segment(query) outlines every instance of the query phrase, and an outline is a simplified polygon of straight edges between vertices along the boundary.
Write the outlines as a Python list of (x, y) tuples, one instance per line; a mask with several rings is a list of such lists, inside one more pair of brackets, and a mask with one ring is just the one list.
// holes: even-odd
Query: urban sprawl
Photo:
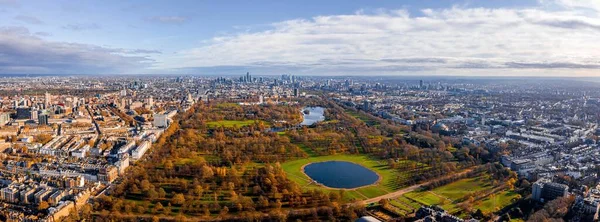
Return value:
[[(383, 123), (406, 129), (402, 137), (417, 144), (434, 144), (414, 147), (440, 150), (452, 159), (475, 156), (463, 169), (469, 169), (489, 163), (488, 167), (500, 166), (517, 177), (507, 180), (510, 188), (502, 187), (502, 191), (514, 193), (510, 201), (487, 212), (461, 214), (468, 203), (478, 205), (478, 195), (472, 200), (465, 196), (453, 199), (452, 195), (436, 195), (450, 200), (431, 205), (409, 194), (390, 192), (385, 195), (366, 195), (358, 217), (365, 221), (378, 221), (408, 218), (419, 221), (502, 221), (513, 215), (525, 218), (536, 218), (538, 212), (554, 200), (561, 199), (568, 203), (563, 216), (573, 221), (587, 221), (597, 219), (600, 197), (599, 174), (600, 152), (598, 137), (600, 133), (600, 86), (592, 81), (533, 78), (518, 79), (504, 78), (471, 79), (467, 78), (417, 77), (314, 77), (289, 75), (273, 76), (255, 76), (247, 73), (239, 76), (219, 77), (191, 76), (72, 76), (12, 77), (0, 78), (0, 200), (3, 219), (13, 221), (60, 221), (90, 205), (94, 216), (102, 216), (102, 207), (94, 205), (100, 197), (109, 195), (121, 183), (131, 167), (141, 161), (156, 149), (154, 145), (177, 118), (200, 104), (209, 104), (216, 101), (254, 107), (278, 105), (283, 106), (311, 101), (330, 101), (337, 107), (350, 110), (370, 127)], [(267, 129), (277, 134), (309, 126), (287, 126)], [(226, 221), (223, 204), (214, 210), (210, 208), (208, 216), (219, 214)], [(406, 162), (386, 153), (391, 165)], [(524, 203), (531, 205), (530, 212), (515, 212)], [(432, 142), (420, 136), (425, 134), (442, 139)], [(417, 189), (427, 189), (422, 180), (404, 186), (421, 184)], [(176, 220), (163, 211), (164, 220)], [(370, 143), (357, 140), (361, 147), (368, 147)], [(345, 204), (360, 202), (362, 198), (355, 198)], [(270, 197), (271, 205), (280, 200)], [(451, 210), (443, 206), (451, 206), (461, 210)], [(260, 203), (261, 198), (253, 198), (254, 202)], [(490, 198), (488, 193), (480, 199)]]

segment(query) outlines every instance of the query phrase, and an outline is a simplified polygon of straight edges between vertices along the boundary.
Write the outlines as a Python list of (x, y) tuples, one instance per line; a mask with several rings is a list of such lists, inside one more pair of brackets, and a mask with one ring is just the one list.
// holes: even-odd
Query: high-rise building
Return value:
[(32, 114), (32, 109), (28, 107), (20, 107), (16, 109), (16, 119), (30, 119)]
[(164, 114), (156, 114), (155, 116), (154, 114), (154, 119), (153, 123), (155, 127), (164, 128), (168, 126), (168, 115)]
[(293, 95), (294, 97), (298, 97), (299, 95), (299, 89), (298, 88), (294, 88), (293, 91)]
[(46, 108), (50, 107), (52, 103), (51, 98), (52, 100), (51, 96), (52, 97), (50, 93), (46, 92), (45, 95), (45, 108)]
[(30, 115), (29, 119), (32, 120), (38, 120), (38, 111), (37, 109), (33, 109), (30, 111)]
[(38, 115), (38, 124), (41, 125), (49, 125), (49, 117), (46, 113), (42, 113)]
[(10, 113), (6, 112), (2, 112), (1, 114), (0, 112), (0, 125), (5, 125), (10, 122), (11, 118), (10, 117)]
[(5, 201), (11, 203), (15, 203), (19, 202), (19, 190), (13, 187), (7, 187), (0, 190), (0, 192), (1, 198)]
[(532, 186), (532, 199), (537, 200), (535, 201), (545, 202), (553, 200), (557, 198), (566, 196), (568, 193), (568, 186), (563, 184), (556, 183), (547, 178), (542, 178), (535, 182)]

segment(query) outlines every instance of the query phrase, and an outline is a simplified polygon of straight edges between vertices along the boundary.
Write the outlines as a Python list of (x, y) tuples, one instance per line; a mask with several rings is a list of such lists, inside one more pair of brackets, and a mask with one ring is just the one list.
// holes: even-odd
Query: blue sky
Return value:
[(600, 32), (600, 4), (595, 0), (551, 0), (425, 1), (411, 0), (401, 1), (190, 1), (35, 1), (0, 0), (0, 73), (115, 74), (235, 74), (247, 71), (265, 75), (287, 73), (302, 75), (519, 75), (546, 76), (595, 76), (600, 64), (600, 47), (595, 38)]

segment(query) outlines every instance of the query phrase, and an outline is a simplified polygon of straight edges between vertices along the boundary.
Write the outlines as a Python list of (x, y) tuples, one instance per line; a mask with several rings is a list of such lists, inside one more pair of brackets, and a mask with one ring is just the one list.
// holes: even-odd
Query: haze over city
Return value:
[(269, 1), (250, 2), (242, 1), (227, 2), (195, 1), (104, 1), (100, 4), (94, 1), (31, 1), (1, 0), (0, 8), (0, 74), (171, 74), (230, 75), (247, 71), (270, 75), (293, 73), (300, 75), (465, 75), (488, 76), (582, 76), (595, 77), (600, 66), (600, 45), (596, 44), (600, 30), (600, 2), (593, 0), (569, 0), (477, 1), (471, 0), (433, 1), (299, 1), (291, 2)]

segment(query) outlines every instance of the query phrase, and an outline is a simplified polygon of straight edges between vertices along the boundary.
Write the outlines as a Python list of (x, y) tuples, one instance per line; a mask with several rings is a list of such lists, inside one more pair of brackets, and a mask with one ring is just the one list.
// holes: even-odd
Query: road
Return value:
[(474, 167), (473, 167), (466, 169), (461, 172), (456, 174), (452, 174), (441, 177), (437, 179), (418, 184), (398, 190), (394, 192), (383, 195), (365, 200), (361, 201), (366, 205), (366, 204), (375, 203), (383, 199), (394, 199), (399, 197), (406, 193), (408, 193), (416, 190), (423, 186), (429, 185), (431, 183), (453, 177), (459, 177), (463, 175), (472, 171), (473, 171)]

